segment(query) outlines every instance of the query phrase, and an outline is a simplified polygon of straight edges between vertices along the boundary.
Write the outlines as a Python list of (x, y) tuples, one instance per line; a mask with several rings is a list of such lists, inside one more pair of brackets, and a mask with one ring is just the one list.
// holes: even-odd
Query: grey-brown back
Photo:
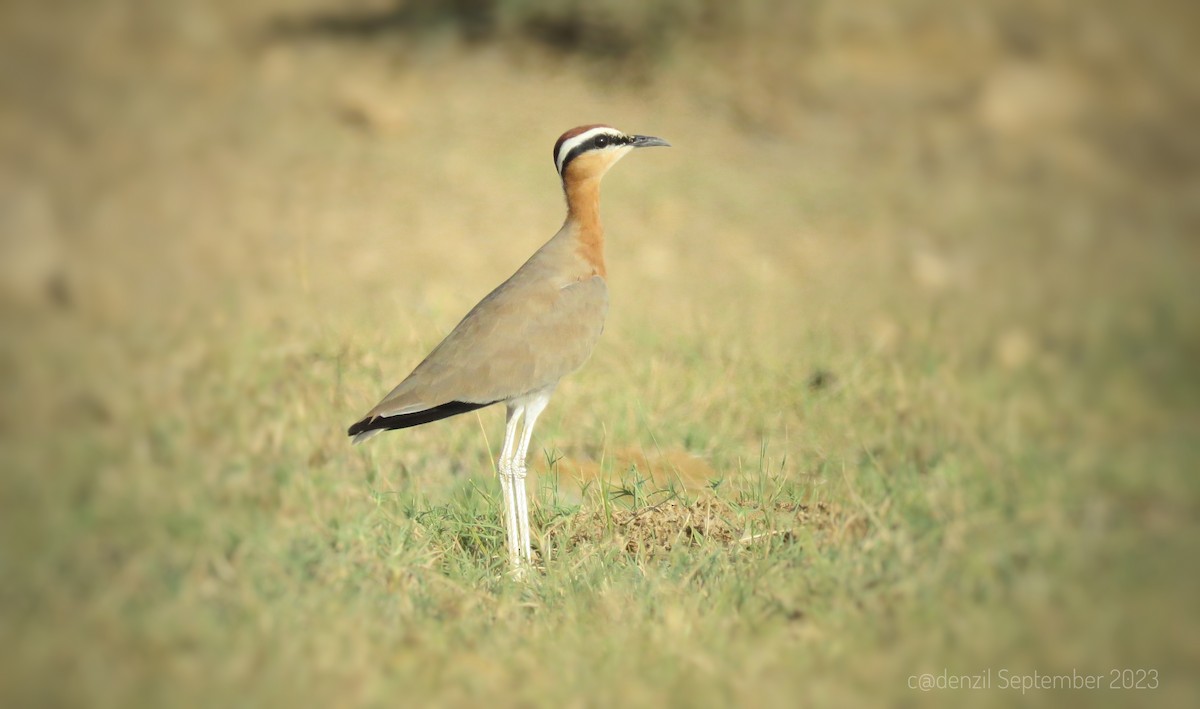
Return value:
[(432, 352), (368, 414), (367, 419), (411, 414), (455, 402), (486, 405), (552, 387), (564, 376), (578, 369), (589, 357), (602, 331), (608, 306), (607, 288), (603, 278), (588, 274), (569, 245), (568, 235), (561, 233), (544, 246), (512, 276), (477, 304)]

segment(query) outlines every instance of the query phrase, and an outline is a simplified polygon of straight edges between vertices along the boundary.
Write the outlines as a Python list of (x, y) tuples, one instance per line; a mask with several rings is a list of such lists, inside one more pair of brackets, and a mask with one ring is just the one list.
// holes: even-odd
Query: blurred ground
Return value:
[[(470, 478), (484, 484), (501, 417), (493, 411), (348, 450), (342, 432), (483, 295), (556, 230), (563, 214), (549, 148), (566, 127), (598, 121), (671, 140), (673, 150), (630, 157), (605, 180), (612, 313), (602, 345), (582, 372), (564, 383), (539, 428), (538, 439), (568, 481), (630, 470), (692, 490), (766, 471), (782, 475), (866, 525), (871, 533), (835, 534), (840, 559), (896, 544), (927, 524), (943, 553), (991, 579), (957, 596), (931, 576), (895, 592), (937, 606), (969, 608), (1028, 591), (1037, 615), (1059, 607), (1043, 584), (1110, 590), (1070, 602), (1109, 624), (1056, 643), (1029, 639), (1041, 659), (1152, 660), (1180, 669), (1197, 657), (1194, 614), (1179, 604), (1199, 538), (1195, 471), (1200, 430), (1200, 159), (1197, 9), (1187, 2), (903, 2), (595, 3), (178, 1), (9, 3), (0, 10), (0, 481), (4, 634), (30, 644), (8, 648), (12, 697), (121, 704), (167, 675), (190, 687), (216, 660), (178, 648), (221, 646), (220, 630), (170, 631), (197, 607), (258, 607), (224, 591), (195, 606), (183, 602), (197, 575), (219, 587), (239, 577), (205, 555), (237, 538), (278, 539), (369, 515), (368, 487), (444, 498)], [(360, 705), (416, 670), (397, 659), (345, 702)], [(855, 698), (870, 679), (838, 674), (814, 698)], [(250, 643), (223, 677), (247, 678), (263, 646)], [(793, 696), (764, 660), (764, 697), (783, 704)], [(193, 660), (152, 672), (155, 642)], [(265, 563), (251, 599), (273, 584), (299, 595), (304, 583), (269, 577)], [(63, 667), (81, 678), (82, 694), (51, 686)], [(277, 681), (258, 698), (286, 704), (288, 683)], [(752, 698), (754, 688), (723, 686), (723, 699)], [(956, 655), (950, 642), (925, 651), (933, 658)], [(782, 643), (814, 643), (821, 626)], [(1153, 618), (1128, 616), (1133, 607), (1161, 609)], [(849, 598), (877, 598), (866, 583)]]

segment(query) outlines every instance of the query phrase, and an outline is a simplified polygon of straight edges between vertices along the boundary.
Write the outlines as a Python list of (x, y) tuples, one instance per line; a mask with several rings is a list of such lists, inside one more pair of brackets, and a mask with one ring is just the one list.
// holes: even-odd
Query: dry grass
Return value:
[[(473, 43), (442, 29), (354, 38), (268, 38), (276, 20), (328, 9), (322, 1), (8, 4), (0, 17), (0, 213), (0, 702), (6, 706), (523, 704), (750, 705), (1013, 702), (1012, 692), (914, 694), (905, 683), (916, 672), (1159, 670), (1154, 692), (1030, 692), (1027, 703), (1195, 705), (1194, 560), (1199, 552), (1200, 329), (1195, 54), (1190, 5), (1105, 3), (1102, 10), (1036, 3), (750, 3), (725, 33), (675, 35), (655, 51), (598, 63), (513, 33)], [(604, 185), (612, 314), (594, 359), (560, 387), (534, 442), (547, 456), (534, 513), (544, 568), (530, 584), (506, 579), (492, 465), (502, 414), (489, 410), (348, 447), (343, 430), (480, 298), (559, 226), (562, 206), (548, 153), (561, 129), (598, 120), (671, 139), (674, 149), (624, 160)], [(652, 63), (628, 75), (620, 62), (653, 55)]]

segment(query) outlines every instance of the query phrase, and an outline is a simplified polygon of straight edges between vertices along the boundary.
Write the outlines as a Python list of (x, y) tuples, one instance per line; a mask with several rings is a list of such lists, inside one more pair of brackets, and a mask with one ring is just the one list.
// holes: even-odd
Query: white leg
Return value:
[(532, 562), (529, 526), (528, 500), (525, 483), (526, 471), (523, 466), (517, 466), (513, 469), (516, 473), (514, 491), (517, 509), (519, 540), (518, 544), (521, 556), (525, 562)]
[(511, 565), (515, 567), (519, 565), (519, 529), (517, 519), (517, 498), (514, 484), (515, 472), (514, 462), (516, 430), (523, 408), (509, 407), (507, 415), (505, 438), (498, 462), (498, 470), (502, 491), (504, 514), (504, 526), (506, 534), (506, 544)]
[(525, 420), (520, 443), (517, 448), (513, 457), (513, 470), (515, 474), (514, 493), (519, 521), (519, 531), (521, 552), (526, 562), (532, 561), (528, 505), (528, 500), (525, 489), (526, 459), (533, 429), (537, 419), (548, 403), (549, 399), (549, 391), (543, 395), (532, 398), (524, 407)]

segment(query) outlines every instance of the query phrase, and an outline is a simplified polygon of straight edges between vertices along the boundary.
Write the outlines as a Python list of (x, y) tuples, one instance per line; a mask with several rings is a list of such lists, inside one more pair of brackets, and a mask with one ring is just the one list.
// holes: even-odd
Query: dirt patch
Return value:
[(766, 543), (792, 543), (801, 528), (828, 530), (846, 528), (847, 515), (825, 503), (804, 504), (785, 502), (746, 506), (730, 502), (714, 496), (707, 496), (691, 502), (675, 499), (634, 510), (596, 507), (585, 509), (575, 516), (570, 525), (551, 537), (568, 546), (612, 541), (630, 554), (668, 552), (678, 547), (711, 544), (726, 546), (749, 546)]

